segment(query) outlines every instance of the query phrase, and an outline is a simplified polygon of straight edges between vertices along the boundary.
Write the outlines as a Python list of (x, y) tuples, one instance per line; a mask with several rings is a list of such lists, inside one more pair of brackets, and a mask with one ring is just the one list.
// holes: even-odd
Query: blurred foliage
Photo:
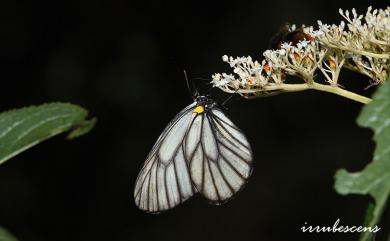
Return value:
[[(374, 203), (371, 203), (367, 211), (365, 226), (370, 227), (377, 225), (386, 206), (390, 192), (390, 97), (390, 77), (385, 84), (379, 88), (374, 95), (371, 103), (364, 107), (357, 121), (360, 126), (374, 129), (374, 140), (376, 144), (376, 148), (374, 154), (373, 161), (366, 166), (362, 171), (354, 173), (350, 173), (343, 169), (339, 170), (335, 176), (335, 188), (337, 192), (344, 195), (349, 194), (370, 194), (374, 199)], [(361, 237), (361, 241), (371, 240), (372, 236), (370, 232), (364, 232)]]
[(76, 105), (64, 103), (53, 103), (34, 106), (13, 110), (0, 114), (0, 164), (23, 151), (47, 139), (63, 132), (70, 131), (67, 138), (71, 139), (82, 135), (88, 132), (94, 126), (96, 119), (86, 120), (88, 113), (86, 110)]
[(0, 226), (0, 241), (17, 241), (19, 240), (12, 235), (6, 230)]

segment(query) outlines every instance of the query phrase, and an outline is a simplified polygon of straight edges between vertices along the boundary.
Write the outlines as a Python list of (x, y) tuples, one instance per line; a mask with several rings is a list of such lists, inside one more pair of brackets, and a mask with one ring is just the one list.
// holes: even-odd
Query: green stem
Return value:
[(337, 44), (336, 44), (329, 42), (324, 42), (324, 44), (334, 49), (340, 49), (346, 51), (364, 56), (367, 56), (375, 58), (386, 59), (390, 59), (390, 55), (388, 54), (374, 53), (362, 50), (355, 49), (347, 47), (340, 46)]
[(346, 90), (336, 86), (325, 85), (316, 83), (314, 83), (312, 89), (314, 89), (327, 92), (336, 94), (355, 101), (365, 104), (368, 104), (371, 100), (371, 99), (366, 97)]
[[(386, 206), (387, 200), (388, 202), (388, 197), (387, 195), (383, 195), (383, 197), (375, 200), (375, 204), (370, 202), (369, 206), (368, 211), (366, 218), (369, 220), (367, 221), (366, 219), (364, 225), (367, 227), (372, 227), (372, 228), (378, 224)], [(359, 241), (369, 241), (374, 240), (373, 238), (373, 234), (369, 232), (362, 232)]]
[(348, 91), (337, 86), (327, 85), (317, 83), (313, 82), (314, 83), (294, 84), (282, 84), (267, 86), (261, 89), (250, 89), (246, 90), (240, 89), (238, 92), (242, 94), (249, 94), (260, 95), (264, 96), (264, 93), (269, 92), (275, 91), (288, 92), (295, 92), (307, 90), (312, 89), (331, 93), (353, 100), (364, 104), (368, 104), (371, 100), (371, 99), (361, 95)]

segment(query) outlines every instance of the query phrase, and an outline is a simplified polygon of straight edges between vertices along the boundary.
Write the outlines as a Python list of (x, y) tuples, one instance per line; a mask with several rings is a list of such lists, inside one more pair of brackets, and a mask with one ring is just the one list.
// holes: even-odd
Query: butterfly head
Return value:
[(200, 114), (204, 112), (209, 109), (210, 109), (216, 105), (216, 102), (208, 95), (199, 95), (195, 97), (196, 106), (193, 112)]

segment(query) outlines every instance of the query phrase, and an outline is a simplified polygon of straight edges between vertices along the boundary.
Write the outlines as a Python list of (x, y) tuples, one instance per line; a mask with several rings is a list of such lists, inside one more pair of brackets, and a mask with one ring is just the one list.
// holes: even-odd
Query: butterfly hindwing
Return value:
[[(250, 175), (252, 170), (252, 152), (249, 143), (244, 135), (226, 116), (223, 112), (216, 107), (212, 107), (203, 114), (197, 116), (189, 132), (194, 134), (186, 136), (186, 158), (189, 163), (190, 168), (191, 178), (197, 190), (205, 196), (209, 200), (215, 203), (222, 203), (229, 199), (243, 187)], [(193, 138), (192, 136), (199, 136), (199, 138)]]

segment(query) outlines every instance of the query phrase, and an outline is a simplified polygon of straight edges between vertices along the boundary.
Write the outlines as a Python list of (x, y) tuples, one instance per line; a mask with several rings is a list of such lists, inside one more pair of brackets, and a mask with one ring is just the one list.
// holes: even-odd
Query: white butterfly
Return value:
[(242, 188), (251, 174), (253, 158), (251, 148), (244, 134), (230, 121), (213, 100), (205, 96), (196, 96), (194, 102), (178, 113), (161, 134), (148, 156), (142, 169), (137, 178), (134, 195), (136, 205), (144, 211), (154, 213), (170, 209), (190, 198), (194, 193), (199, 192), (207, 199), (216, 204), (220, 204), (228, 200)]

